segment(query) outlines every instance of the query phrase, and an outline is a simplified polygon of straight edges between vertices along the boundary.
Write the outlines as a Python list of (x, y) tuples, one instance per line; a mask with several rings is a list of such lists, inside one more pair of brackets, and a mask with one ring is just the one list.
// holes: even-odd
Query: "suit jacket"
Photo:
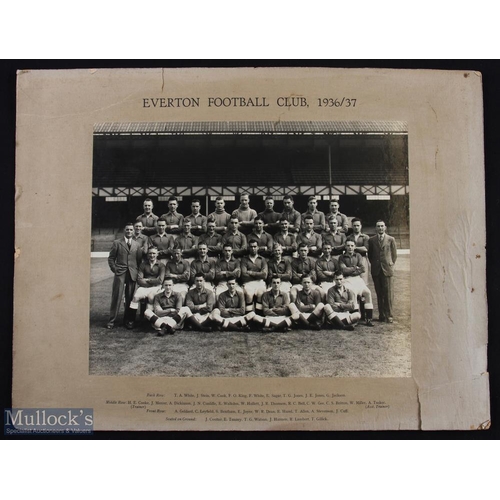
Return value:
[(108, 263), (111, 270), (115, 275), (121, 275), (129, 271), (133, 281), (137, 281), (138, 269), (141, 262), (142, 255), (140, 243), (137, 241), (132, 239), (130, 251), (124, 238), (122, 238), (114, 241), (108, 259)]
[(371, 274), (374, 276), (378, 276), (381, 272), (386, 276), (393, 276), (394, 266), (397, 259), (397, 249), (395, 239), (389, 235), (385, 234), (383, 242), (381, 246), (377, 235), (370, 238), (369, 240), (368, 255), (371, 265)]

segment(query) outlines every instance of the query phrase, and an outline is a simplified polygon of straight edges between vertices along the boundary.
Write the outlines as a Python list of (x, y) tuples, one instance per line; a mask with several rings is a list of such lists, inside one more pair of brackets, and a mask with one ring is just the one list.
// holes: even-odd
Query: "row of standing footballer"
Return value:
[(340, 212), (338, 200), (330, 201), (330, 212), (326, 214), (317, 209), (318, 199), (312, 195), (308, 201), (308, 210), (302, 214), (295, 210), (292, 196), (284, 196), (282, 212), (275, 212), (273, 197), (267, 197), (264, 211), (258, 214), (250, 206), (250, 197), (244, 193), (240, 198), (240, 206), (231, 213), (226, 212), (224, 198), (218, 197), (215, 202), (215, 211), (207, 216), (200, 214), (201, 202), (195, 198), (191, 205), (192, 213), (186, 217), (177, 212), (178, 202), (174, 196), (168, 200), (168, 212), (160, 216), (154, 215), (152, 199), (143, 202), (144, 212), (124, 227), (124, 237), (114, 241), (108, 259), (109, 267), (114, 274), (110, 316), (106, 328), (114, 329), (121, 303), (125, 302), (124, 324), (127, 329), (134, 329), (139, 309), (140, 319), (149, 321), (159, 336), (170, 335), (183, 328), (198, 331), (249, 331), (255, 329), (263, 332), (288, 331), (293, 328), (353, 330), (356, 325), (373, 326), (373, 305), (371, 292), (367, 285), (369, 268), (377, 296), (379, 321), (393, 322), (393, 289), (392, 278), (397, 255), (395, 239), (387, 234), (385, 222), (379, 219), (376, 224), (376, 235), (370, 238), (362, 232), (362, 220), (353, 218), (350, 229), (346, 215)]

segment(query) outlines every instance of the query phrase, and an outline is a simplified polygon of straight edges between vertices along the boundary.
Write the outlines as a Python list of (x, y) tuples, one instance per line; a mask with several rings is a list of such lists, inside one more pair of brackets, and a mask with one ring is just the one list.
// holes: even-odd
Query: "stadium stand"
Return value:
[(342, 213), (363, 219), (365, 233), (374, 226), (377, 218), (383, 217), (402, 248), (409, 248), (409, 216), (408, 135), (406, 122), (239, 122), (102, 123), (94, 126), (92, 230), (93, 251), (104, 251), (126, 221), (142, 213), (142, 200), (151, 197), (155, 205), (154, 212), (159, 215), (166, 212), (168, 195), (180, 195), (179, 212), (189, 214), (191, 198), (202, 200), (202, 213), (213, 211), (213, 200), (218, 194), (227, 197), (226, 208), (229, 212), (237, 207), (240, 192), (248, 192), (251, 196), (251, 206), (259, 212), (264, 209), (264, 197), (269, 194), (276, 198), (275, 211), (282, 211), (280, 200), (286, 194), (293, 194), (297, 211), (306, 212), (308, 195), (314, 194), (319, 197), (318, 209), (328, 212), (328, 199), (334, 196), (339, 198)]

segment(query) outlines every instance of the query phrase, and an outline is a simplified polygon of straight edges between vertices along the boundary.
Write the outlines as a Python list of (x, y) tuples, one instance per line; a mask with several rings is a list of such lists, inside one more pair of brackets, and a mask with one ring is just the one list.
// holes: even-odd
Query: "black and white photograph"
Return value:
[(113, 376), (198, 377), (411, 377), (410, 255), (408, 127), (406, 121), (285, 121), (97, 122), (93, 129), (90, 307), (89, 375)]
[[(19, 89), (16, 160), (16, 249), (13, 401), (18, 409), (44, 407), (93, 409), (95, 430), (335, 430), (484, 429), (489, 427), (483, 141), (481, 75), (473, 71), (419, 71), (382, 69), (298, 68), (157, 68), (27, 71), (18, 76)], [(73, 230), (46, 238), (51, 221), (63, 222)], [(50, 266), (55, 254), (71, 256)], [(35, 236), (47, 245), (32, 246)]]

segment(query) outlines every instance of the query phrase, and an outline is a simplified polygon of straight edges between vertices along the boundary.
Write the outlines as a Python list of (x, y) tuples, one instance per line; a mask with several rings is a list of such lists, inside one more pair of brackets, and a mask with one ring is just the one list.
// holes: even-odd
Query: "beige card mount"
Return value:
[[(485, 217), (482, 90), (481, 75), (473, 71), (296, 68), (158, 69), (24, 70), (18, 73), (16, 180), (16, 232), (13, 408), (92, 408), (95, 430), (312, 430), (483, 429), (489, 426), (489, 389), (487, 367), (487, 316), (485, 274)], [(391, 284), (394, 294), (393, 323), (377, 321), (382, 305), (366, 261), (365, 279), (374, 304), (374, 328), (359, 322), (353, 331), (292, 329), (288, 332), (198, 332), (185, 329), (167, 337), (156, 337), (153, 326), (138, 315), (133, 331), (122, 326), (123, 303), (113, 329), (107, 329), (114, 277), (107, 263), (113, 240), (123, 238), (123, 226), (142, 214), (144, 199), (152, 199), (156, 215), (168, 213), (169, 198), (176, 195), (180, 214), (190, 215), (193, 200), (198, 200), (204, 216), (214, 211), (217, 197), (223, 197), (228, 213), (238, 209), (241, 193), (249, 193), (251, 208), (263, 213), (267, 196), (273, 197), (275, 212), (283, 212), (285, 196), (292, 195), (297, 211), (306, 213), (310, 196), (316, 196), (318, 210), (328, 213), (334, 200), (347, 218), (347, 234), (352, 232), (353, 218), (361, 218), (365, 234), (375, 235), (377, 220), (383, 219), (397, 247)]]

